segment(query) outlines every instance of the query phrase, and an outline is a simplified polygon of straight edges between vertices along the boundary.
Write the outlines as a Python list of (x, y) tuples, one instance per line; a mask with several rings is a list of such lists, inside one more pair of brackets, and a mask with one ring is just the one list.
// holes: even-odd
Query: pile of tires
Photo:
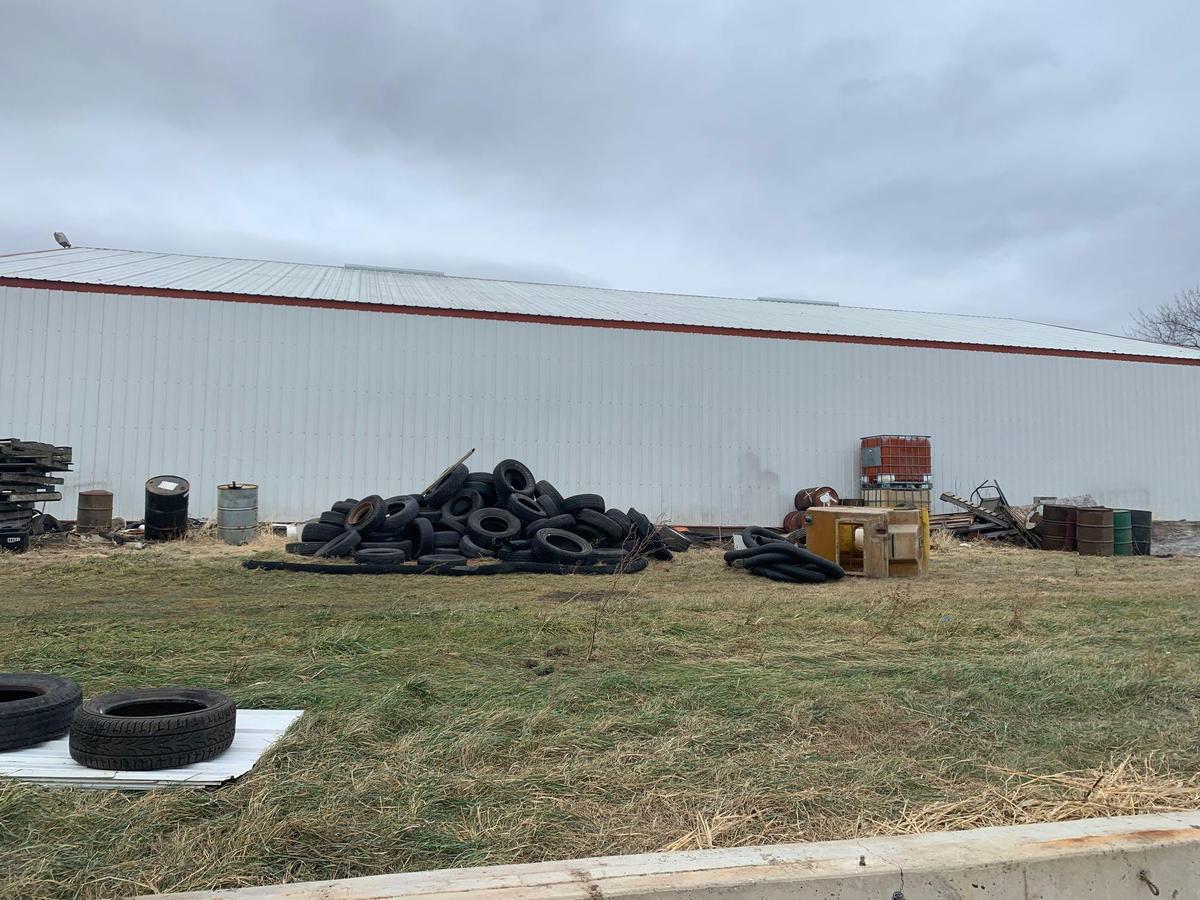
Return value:
[(23, 749), (68, 735), (69, 754), (77, 763), (94, 769), (140, 771), (179, 767), (212, 759), (231, 747), (236, 727), (236, 707), (231, 699), (215, 691), (186, 688), (162, 688), (122, 691), (84, 700), (80, 686), (70, 679), (45, 672), (0, 673), (0, 752)]
[(846, 574), (840, 566), (764, 528), (754, 526), (746, 528), (741, 535), (745, 548), (727, 551), (724, 555), (725, 565), (744, 569), (754, 575), (781, 582), (796, 583), (819, 583), (842, 578)]
[(649, 518), (635, 509), (608, 508), (604, 497), (590, 492), (564, 496), (551, 482), (540, 480), (520, 461), (506, 458), (490, 472), (471, 472), (465, 464), (458, 464), (424, 493), (340, 500), (301, 528), (300, 541), (286, 545), (290, 553), (321, 559), (351, 559), (365, 567), (389, 566), (395, 571), (461, 575), (469, 560), (494, 559), (501, 562), (532, 564), (530, 571), (568, 571), (583, 566), (615, 571), (645, 557), (669, 561), (674, 554)]

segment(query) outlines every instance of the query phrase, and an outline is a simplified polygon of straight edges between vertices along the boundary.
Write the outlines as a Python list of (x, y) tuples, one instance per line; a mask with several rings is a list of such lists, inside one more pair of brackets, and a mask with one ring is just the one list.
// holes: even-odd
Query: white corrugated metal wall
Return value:
[(967, 493), (983, 478), (998, 478), (1011, 499), (1089, 493), (1106, 504), (1153, 509), (1159, 518), (1199, 518), (1200, 367), (519, 323), (20, 288), (0, 288), (0, 434), (74, 446), (76, 463), (56, 512), (74, 518), (77, 489), (113, 489), (119, 514), (140, 518), (146, 477), (171, 472), (191, 479), (194, 515), (212, 513), (216, 484), (235, 479), (260, 484), (260, 513), (267, 519), (307, 518), (341, 497), (416, 491), (467, 448), (476, 447), (473, 470), (513, 455), (567, 492), (596, 489), (611, 502), (683, 523), (778, 522), (796, 489), (824, 482), (856, 495), (858, 437), (877, 433), (920, 433), (933, 435), (936, 489)]

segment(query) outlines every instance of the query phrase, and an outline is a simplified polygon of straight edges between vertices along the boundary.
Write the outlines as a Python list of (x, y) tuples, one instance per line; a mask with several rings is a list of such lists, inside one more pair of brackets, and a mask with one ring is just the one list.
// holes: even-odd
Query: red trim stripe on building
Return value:
[(1052, 348), (1041, 348), (936, 340), (828, 334), (700, 325), (613, 320), (520, 313), (397, 305), (365, 302), (232, 293), (183, 289), (95, 284), (0, 276), (0, 286), (91, 293), (98, 293), (359, 311), (398, 314), (625, 330), (746, 337), (751, 338), (996, 353), (1036, 356), (1076, 358), (1190, 366), (1200, 366), (1200, 358), (1173, 357)]

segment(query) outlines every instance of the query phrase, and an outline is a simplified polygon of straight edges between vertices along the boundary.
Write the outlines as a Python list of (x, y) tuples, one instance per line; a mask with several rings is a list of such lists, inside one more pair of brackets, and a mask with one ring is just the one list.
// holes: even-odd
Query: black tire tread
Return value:
[(189, 699), (202, 699), (207, 704), (203, 709), (171, 715), (155, 716), (131, 716), (113, 715), (106, 712), (117, 704), (143, 699), (152, 700), (171, 695), (174, 689), (120, 692), (88, 700), (76, 710), (70, 732), (69, 750), (73, 760), (87, 767), (124, 771), (144, 771), (188, 765), (213, 758), (232, 745), (236, 729), (236, 707), (230, 699), (216, 692), (181, 690), (181, 695)]
[(47, 689), (38, 696), (0, 704), (0, 750), (13, 750), (36, 745), (62, 736), (69, 729), (73, 714), (82, 701), (82, 691), (78, 684), (70, 679), (45, 673), (0, 673), (0, 683), (10, 687), (20, 686), (24, 682), (34, 681)]

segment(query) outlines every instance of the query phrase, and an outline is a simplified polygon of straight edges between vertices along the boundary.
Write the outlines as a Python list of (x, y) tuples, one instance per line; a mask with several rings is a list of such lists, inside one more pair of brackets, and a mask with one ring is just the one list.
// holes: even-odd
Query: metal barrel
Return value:
[(1151, 551), (1152, 512), (1147, 510), (1130, 510), (1132, 535), (1132, 549), (1134, 555), (1150, 555)]
[(161, 541), (179, 539), (185, 536), (188, 528), (188, 505), (190, 485), (186, 479), (171, 475), (160, 475), (147, 480), (145, 494), (144, 534), (148, 540)]
[(1082, 555), (1111, 556), (1114, 554), (1113, 533), (1113, 509), (1101, 507), (1077, 508), (1077, 522), (1076, 531), (1078, 552)]
[(794, 499), (795, 510), (802, 511), (814, 506), (831, 506), (838, 505), (839, 501), (838, 493), (830, 486), (820, 486), (803, 489), (797, 492)]
[(1133, 545), (1131, 519), (1130, 510), (1117, 509), (1113, 511), (1113, 532), (1114, 556), (1128, 556), (1133, 555)]
[(112, 492), (105, 490), (88, 490), (79, 492), (77, 508), (77, 530), (81, 533), (97, 533), (110, 531), (112, 526), (113, 496)]
[(1076, 510), (1074, 507), (1046, 504), (1043, 508), (1042, 519), (1036, 528), (1042, 539), (1042, 550), (1076, 551), (1077, 532)]
[(794, 510), (787, 513), (784, 518), (782, 523), (782, 527), (785, 531), (790, 532), (795, 531), (803, 527), (803, 518), (800, 511)]
[(235, 482), (218, 486), (217, 503), (217, 527), (219, 537), (227, 543), (237, 545), (244, 544), (256, 537), (258, 526), (258, 486), (253, 484), (239, 484)]

